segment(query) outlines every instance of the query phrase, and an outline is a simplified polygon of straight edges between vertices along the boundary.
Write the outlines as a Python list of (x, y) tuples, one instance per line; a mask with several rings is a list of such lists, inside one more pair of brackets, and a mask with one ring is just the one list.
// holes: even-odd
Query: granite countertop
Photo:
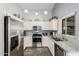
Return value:
[(72, 52), (76, 51), (79, 52), (79, 49), (76, 49), (73, 45), (73, 43), (71, 47), (70, 44), (72, 44), (67, 41), (56, 41), (52, 38), (51, 40), (55, 43), (57, 44), (67, 52)]
[[(57, 44), (66, 51), (66, 56), (79, 56), (79, 49), (77, 49), (73, 46), (68, 45), (71, 44), (67, 41), (55, 41), (53, 38), (52, 40), (53, 42)], [(72, 43), (72, 45), (73, 45), (73, 44)]]

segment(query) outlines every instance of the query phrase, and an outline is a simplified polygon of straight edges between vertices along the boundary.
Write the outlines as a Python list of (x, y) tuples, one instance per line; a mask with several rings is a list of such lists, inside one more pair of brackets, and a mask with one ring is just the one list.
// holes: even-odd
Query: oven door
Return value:
[(34, 47), (42, 47), (42, 42), (41, 38), (33, 38), (32, 45)]

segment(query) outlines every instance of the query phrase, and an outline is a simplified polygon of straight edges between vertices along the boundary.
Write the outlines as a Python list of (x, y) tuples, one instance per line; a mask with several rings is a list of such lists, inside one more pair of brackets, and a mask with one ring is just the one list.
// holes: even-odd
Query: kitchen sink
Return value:
[(59, 38), (54, 38), (54, 37), (52, 38), (56, 41), (65, 41)]

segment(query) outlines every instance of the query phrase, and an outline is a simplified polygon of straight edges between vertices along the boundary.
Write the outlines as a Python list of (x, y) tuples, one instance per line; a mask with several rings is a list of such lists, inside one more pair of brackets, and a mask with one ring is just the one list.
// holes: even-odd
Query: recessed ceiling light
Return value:
[(28, 13), (28, 9), (25, 9), (24, 12), (27, 13)]
[(38, 15), (38, 12), (35, 12), (35, 15)]
[(48, 11), (44, 11), (44, 15), (47, 15), (48, 13)]

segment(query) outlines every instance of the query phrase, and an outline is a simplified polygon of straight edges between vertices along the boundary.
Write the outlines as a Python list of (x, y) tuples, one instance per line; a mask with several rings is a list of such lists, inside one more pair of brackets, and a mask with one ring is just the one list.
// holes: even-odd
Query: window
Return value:
[(62, 34), (63, 34), (75, 35), (75, 15), (62, 19)]
[(67, 34), (74, 35), (75, 35), (75, 16), (74, 16), (67, 18)]

